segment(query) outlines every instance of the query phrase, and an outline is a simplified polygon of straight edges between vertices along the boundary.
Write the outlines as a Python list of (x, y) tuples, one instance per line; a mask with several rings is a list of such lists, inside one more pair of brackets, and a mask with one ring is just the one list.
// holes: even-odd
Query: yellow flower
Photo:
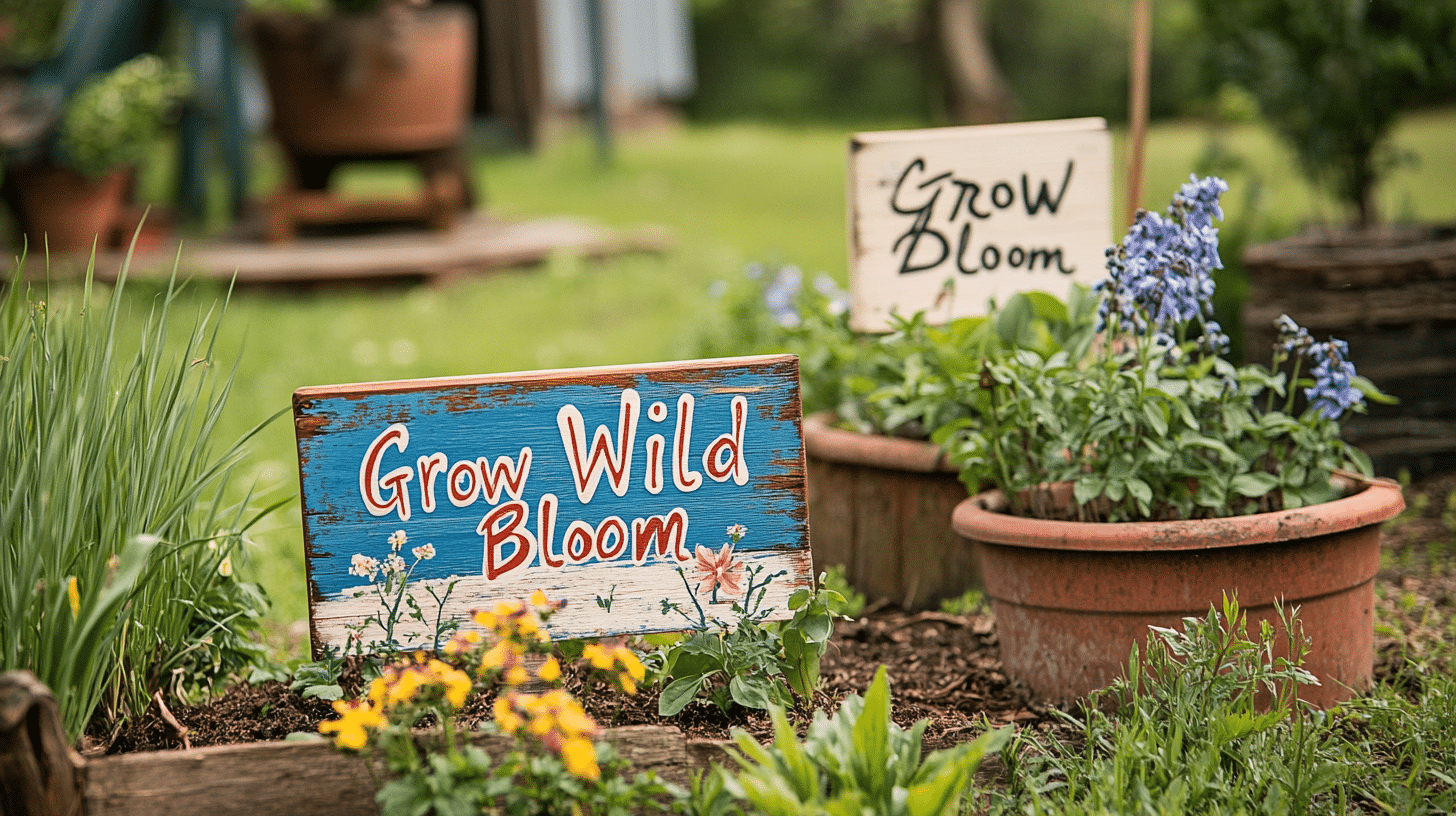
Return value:
[(588, 659), (592, 667), (597, 669), (606, 670), (612, 668), (614, 661), (610, 652), (597, 644), (589, 644), (583, 648), (582, 657)]
[(534, 717), (529, 723), (528, 730), (537, 736), (542, 736), (554, 729), (556, 725), (555, 719), (548, 713), (543, 713)]
[(514, 686), (522, 685), (529, 681), (529, 674), (523, 666), (517, 665), (513, 665), (504, 673), (504, 681), (508, 684)]
[(596, 761), (596, 754), (594, 745), (589, 740), (581, 738), (567, 739), (561, 749), (561, 755), (563, 762), (570, 773), (587, 780), (597, 780), (600, 776), (600, 769)]
[(556, 656), (551, 656), (542, 664), (537, 673), (539, 678), (543, 681), (550, 683), (557, 681), (561, 676), (561, 668)]
[(641, 682), (645, 677), (645, 668), (635, 654), (625, 646), (617, 646), (612, 653), (614, 659), (634, 681)]
[(416, 695), (422, 686), (420, 674), (413, 666), (406, 670), (398, 673), (393, 681), (388, 686), (386, 698), (386, 704), (392, 706), (412, 700)]
[(466, 631), (455, 634), (441, 649), (446, 654), (460, 654), (469, 650), (480, 643), (481, 639), (479, 633), (472, 631)]
[(382, 707), (388, 691), (388, 683), (382, 678), (376, 678), (371, 682), (367, 693), (367, 697), (371, 704), (377, 707)]
[(455, 668), (436, 659), (432, 659), (429, 665), (439, 683), (443, 686), (446, 699), (453, 708), (459, 708), (464, 705), (472, 686), (469, 676)]
[(507, 618), (521, 613), (524, 609), (524, 605), (518, 601), (502, 601), (496, 605), (492, 612), (497, 618)]
[(500, 729), (507, 734), (514, 734), (521, 728), (524, 723), (523, 719), (515, 712), (510, 700), (504, 697), (496, 699), (493, 707), (495, 721)]
[(485, 672), (502, 668), (508, 664), (514, 655), (508, 643), (501, 641), (492, 646), (481, 658), (480, 671)]
[(497, 616), (489, 612), (483, 611), (475, 611), (473, 615), (473, 620), (479, 625), (488, 629), (495, 629), (499, 622)]
[(584, 712), (579, 705), (573, 701), (570, 705), (562, 707), (556, 714), (556, 720), (562, 732), (568, 737), (577, 737), (590, 736), (596, 733), (596, 723), (588, 716)]
[(637, 688), (636, 684), (632, 678), (628, 673), (624, 672), (617, 678), (618, 684), (621, 689), (625, 694), (632, 695), (636, 693)]
[(337, 720), (326, 721), (320, 724), (319, 731), (324, 734), (335, 733), (335, 744), (340, 747), (352, 750), (361, 750), (368, 744), (368, 730), (382, 728), (387, 723), (384, 715), (375, 707), (364, 701), (349, 702), (340, 700), (333, 703), (333, 709), (342, 716)]
[(530, 602), (533, 606), (540, 607), (550, 606), (550, 602), (546, 595), (543, 591), (538, 589), (530, 595)]
[(77, 577), (73, 576), (68, 579), (67, 586), (67, 594), (71, 610), (73, 614), (73, 619), (79, 617), (80, 609), (80, 598)]

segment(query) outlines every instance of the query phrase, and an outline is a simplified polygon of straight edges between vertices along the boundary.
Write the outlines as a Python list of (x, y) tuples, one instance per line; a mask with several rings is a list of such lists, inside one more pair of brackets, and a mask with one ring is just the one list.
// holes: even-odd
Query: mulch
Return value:
[[(987, 728), (1010, 724), (1064, 733), (1069, 727), (1051, 706), (1036, 700), (1028, 688), (1010, 681), (1002, 671), (993, 617), (986, 615), (959, 616), (930, 611), (906, 611), (890, 606), (873, 606), (854, 621), (839, 621), (821, 668), (823, 687), (813, 702), (789, 713), (801, 730), (809, 722), (815, 708), (832, 710), (846, 694), (864, 692), (880, 665), (886, 665), (891, 682), (894, 720), (903, 726), (928, 718), (924, 745), (930, 750), (975, 737)], [(1410, 682), (1405, 666), (1439, 652), (1456, 610), (1456, 507), (1446, 508), (1447, 497), (1456, 489), (1456, 474), (1414, 486), (1407, 494), (1416, 498), (1402, 523), (1385, 535), (1383, 567), (1377, 578), (1376, 679)], [(93, 735), (91, 751), (112, 753), (183, 748), (182, 727), (190, 747), (281, 739), (294, 732), (317, 733), (319, 722), (335, 717), (329, 702), (299, 697), (284, 684), (272, 681), (254, 685), (239, 682), (213, 701), (195, 705), (152, 706), (141, 718), (113, 734)], [(568, 670), (565, 686), (581, 700), (588, 713), (604, 726), (672, 724), (691, 738), (728, 739), (733, 729), (742, 729), (764, 742), (773, 736), (768, 714), (736, 707), (727, 713), (699, 699), (669, 721), (657, 716), (658, 691), (650, 688), (628, 698), (603, 687), (583, 688), (583, 677)], [(489, 697), (472, 701), (461, 714), (467, 725), (490, 718)], [(342, 678), (346, 691), (356, 692), (361, 684), (356, 668)]]

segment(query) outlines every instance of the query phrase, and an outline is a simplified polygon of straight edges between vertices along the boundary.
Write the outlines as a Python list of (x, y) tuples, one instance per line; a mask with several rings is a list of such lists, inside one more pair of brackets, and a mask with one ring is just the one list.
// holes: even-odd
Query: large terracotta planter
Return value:
[(821, 413), (804, 418), (802, 426), (806, 452), (811, 546), (816, 569), (843, 564), (849, 583), (872, 599), (889, 599), (908, 609), (935, 607), (941, 599), (957, 597), (982, 585), (974, 544), (957, 535), (950, 527), (951, 512), (967, 496), (956, 469), (948, 463), (939, 448), (929, 442), (855, 433), (830, 426), (834, 415)]
[(253, 26), (257, 54), (272, 106), (272, 132), (287, 153), (307, 155), (388, 154), (448, 147), (458, 143), (468, 123), (474, 77), (472, 17), (466, 7), (441, 4), (411, 11), (412, 20), (403, 30), (404, 43), (397, 55), (366, 37), (359, 39), (360, 52), (352, 69), (338, 68), (341, 46), (328, 46), (335, 34), (328, 27), (366, 26), (367, 20), (341, 18), (308, 21), (261, 18)]
[[(288, 177), (268, 205), (267, 238), (275, 242), (292, 240), (299, 225), (391, 221), (423, 221), (438, 232), (451, 228), (458, 213), (474, 205), (464, 147), (474, 92), (474, 16), (466, 5), (439, 4), (418, 8), (396, 5), (378, 13), (309, 18), (262, 14), (250, 17), (248, 25), (273, 108), (271, 129), (288, 162)], [(360, 161), (406, 161), (417, 165), (424, 183), (418, 194), (367, 199), (329, 194), (328, 186), (335, 169), (342, 163)]]
[(29, 164), (9, 166), (5, 169), (4, 196), (14, 215), (20, 232), (26, 238), (29, 250), (32, 254), (88, 252), (95, 246), (102, 250), (108, 248), (123, 208), (123, 202), (130, 176), (130, 170), (117, 168), (98, 178), (91, 178), (65, 167), (43, 161)]
[(1149, 625), (1177, 627), (1186, 616), (1202, 617), (1228, 593), (1235, 593), (1255, 633), (1260, 619), (1277, 624), (1275, 602), (1300, 609), (1300, 623), (1313, 644), (1305, 665), (1322, 683), (1302, 690), (1301, 698), (1326, 708), (1369, 686), (1373, 664), (1373, 582), (1380, 560), (1380, 524), (1405, 507), (1399, 486), (1388, 480), (1342, 480), (1348, 494), (1339, 500), (1307, 508), (1213, 520), (1168, 522), (1088, 523), (1037, 520), (1007, 515), (1005, 497), (995, 491), (972, 497), (954, 509), (954, 530), (980, 544), (986, 590), (992, 600), (1005, 669), (1009, 677), (1027, 682), (1041, 697), (1063, 702), (1082, 697), (1122, 676), (1132, 645), (1145, 642)]
[(1321, 341), (1331, 334), (1347, 342), (1357, 371), (1400, 400), (1398, 405), (1370, 404), (1368, 414), (1351, 416), (1342, 426), (1345, 439), (1370, 454), (1378, 474), (1395, 477), (1404, 468), (1417, 477), (1456, 470), (1456, 367), (1456, 225), (1402, 225), (1363, 230), (1321, 230), (1249, 248), (1241, 258), (1250, 275), (1250, 292), (1242, 311), (1247, 359), (1267, 363), (1275, 334), (1273, 321), (1286, 312)]

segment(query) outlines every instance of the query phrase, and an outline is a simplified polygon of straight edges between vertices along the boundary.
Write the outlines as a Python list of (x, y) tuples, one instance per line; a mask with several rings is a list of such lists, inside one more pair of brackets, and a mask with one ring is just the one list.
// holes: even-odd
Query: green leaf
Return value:
[(706, 674), (678, 678), (664, 688), (659, 700), (659, 715), (667, 717), (674, 716), (696, 697), (707, 678)]
[(729, 681), (729, 692), (734, 701), (747, 708), (763, 710), (768, 709), (772, 701), (773, 691), (768, 680), (760, 676), (746, 675), (736, 675)]
[(854, 764), (861, 788), (866, 791), (876, 793), (885, 790), (887, 770), (890, 759), (888, 742), (890, 709), (890, 697), (886, 667), (882, 665), (877, 669), (873, 682), (864, 697), (864, 706), (853, 728), (854, 747), (856, 752)]
[(1263, 472), (1244, 473), (1234, 476), (1230, 484), (1232, 489), (1240, 495), (1251, 498), (1261, 497), (1278, 487), (1279, 481), (1274, 475)]
[(800, 588), (791, 594), (788, 604), (788, 608), (792, 610), (797, 610), (809, 601), (812, 594), (810, 590), (806, 588)]
[(1085, 505), (1102, 494), (1106, 485), (1106, 479), (1096, 475), (1090, 475), (1074, 482), (1074, 501), (1079, 505)]
[(322, 685), (311, 685), (305, 688), (301, 693), (301, 697), (306, 698), (314, 697), (332, 702), (343, 698), (343, 690), (341, 686), (337, 684), (326, 684)]
[(1158, 436), (1162, 436), (1166, 434), (1168, 430), (1168, 422), (1164, 412), (1159, 405), (1152, 401), (1147, 401), (1142, 404), (1143, 414), (1147, 418), (1150, 425)]

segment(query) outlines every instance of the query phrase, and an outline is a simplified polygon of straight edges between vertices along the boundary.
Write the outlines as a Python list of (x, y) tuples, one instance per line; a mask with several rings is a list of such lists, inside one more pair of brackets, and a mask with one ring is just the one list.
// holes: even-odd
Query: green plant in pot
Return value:
[(1340, 421), (1382, 394), (1349, 364), (1346, 344), (1332, 338), (1318, 342), (1286, 316), (1273, 364), (1236, 366), (1221, 357), (1228, 342), (1212, 318), (1213, 270), (1220, 266), (1216, 228), (1225, 182), (1212, 177), (1185, 183), (1165, 215), (1143, 212), (1121, 243), (1108, 251), (1109, 278), (1098, 286), (1100, 339), (1086, 357), (1016, 353), (961, 380), (961, 395), (977, 416), (936, 430), (973, 492), (986, 481), (997, 487), (956, 507), (953, 525), (960, 534), (980, 543), (987, 591), (992, 598), (1008, 668), (1051, 696), (1076, 697), (1115, 679), (1132, 643), (1142, 639), (1148, 625), (1173, 626), (1234, 591), (1254, 618), (1275, 621), (1274, 604), (1307, 605), (1303, 618), (1314, 642), (1309, 665), (1324, 684), (1311, 697), (1330, 704), (1369, 682), (1372, 658), (1372, 581), (1379, 562), (1379, 524), (1402, 507), (1398, 485), (1369, 478), (1369, 458), (1341, 439)]
[(188, 74), (152, 54), (142, 54), (86, 82), (64, 106), (55, 132), (54, 145), (45, 159), (6, 167), (7, 196), (30, 243), (57, 251), (89, 248), (98, 237), (104, 245), (119, 212), (126, 185), (171, 124), (173, 113), (192, 85)]
[(1065, 303), (1041, 291), (1016, 294), (992, 317), (963, 317), (938, 326), (928, 312), (896, 317), (890, 333), (858, 334), (848, 326), (849, 296), (828, 275), (818, 274), (807, 287), (801, 270), (791, 265), (769, 270), (753, 264), (736, 291), (724, 294), (729, 325), (700, 350), (706, 356), (771, 350), (800, 355), (809, 502), (815, 561), (821, 568), (841, 564), (849, 583), (867, 596), (894, 601), (906, 608), (934, 609), (942, 602), (982, 588), (975, 552), (950, 529), (950, 511), (964, 496), (954, 467), (928, 438), (931, 429), (970, 416), (970, 408), (956, 398), (955, 380), (977, 371), (981, 359), (1022, 348), (1047, 356), (1064, 349), (1086, 349), (1093, 333), (1097, 302), (1085, 288), (1074, 288)]
[(1456, 230), (1449, 224), (1385, 224), (1380, 209), (1380, 183), (1397, 167), (1421, 157), (1397, 154), (1390, 136), (1401, 115), (1420, 106), (1450, 101), (1456, 77), (1456, 4), (1423, 0), (1370, 0), (1311, 3), (1292, 0), (1199, 0), (1197, 6), (1221, 74), (1256, 98), (1265, 120), (1293, 152), (1300, 172), (1316, 186), (1332, 195), (1348, 215), (1347, 223), (1314, 227), (1292, 236), (1248, 248), (1242, 259), (1250, 275), (1250, 293), (1242, 312), (1248, 357), (1263, 356), (1276, 339), (1272, 321), (1285, 312), (1315, 332), (1338, 332), (1351, 343), (1357, 365), (1403, 401), (1399, 408), (1380, 406), (1349, 423), (1346, 432), (1374, 457), (1377, 472), (1393, 476), (1403, 468), (1420, 475), (1456, 468), (1456, 397), (1441, 397), (1456, 369), (1442, 352), (1456, 336), (1445, 307), (1456, 295), (1456, 282), (1443, 272), (1456, 262)]

